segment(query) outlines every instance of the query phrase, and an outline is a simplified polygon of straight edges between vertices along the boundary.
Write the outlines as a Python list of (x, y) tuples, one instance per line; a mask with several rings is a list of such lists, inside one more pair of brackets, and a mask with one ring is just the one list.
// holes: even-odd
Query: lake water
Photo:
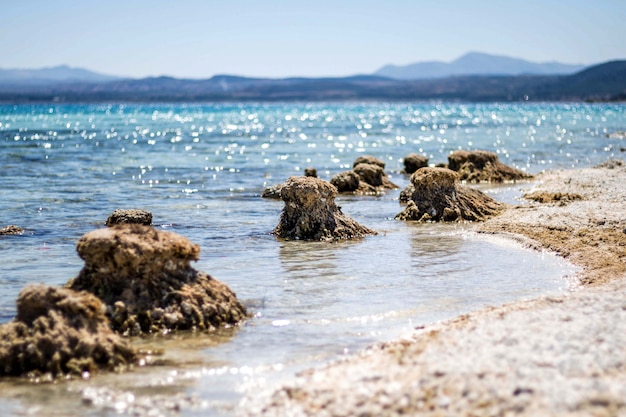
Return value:
[[(357, 351), (377, 341), (396, 337), (418, 326), (457, 316), (477, 308), (567, 290), (574, 269), (551, 255), (528, 251), (507, 240), (478, 235), (461, 225), (420, 225), (394, 221), (394, 215), (401, 211), (396, 190), (379, 197), (340, 196), (336, 199), (344, 213), (380, 233), (360, 241), (335, 243), (283, 242), (271, 235), (282, 209), (282, 202), (259, 198), (262, 190), (314, 166), (323, 180), (349, 168), (358, 155), (372, 155), (384, 160), (391, 180), (403, 187), (409, 179), (400, 173), (402, 157), (412, 152), (428, 156), (431, 163), (446, 162), (447, 155), (455, 149), (483, 149), (497, 152), (503, 162), (534, 174), (548, 168), (584, 168), (622, 155), (626, 116), (626, 105), (548, 104), (354, 104), (108, 105), (68, 105), (0, 106), (0, 226), (15, 224), (26, 229), (25, 235), (0, 237), (0, 324), (14, 317), (16, 296), (27, 283), (63, 284), (78, 273), (83, 264), (75, 252), (75, 242), (85, 233), (101, 226), (113, 209), (140, 208), (153, 212), (155, 227), (180, 233), (201, 246), (201, 259), (193, 266), (228, 284), (256, 315), (241, 327), (208, 335), (185, 334), (136, 340), (138, 344), (165, 349), (158, 366), (141, 368), (124, 374), (103, 374), (89, 380), (37, 385), (11, 380), (0, 381), (0, 407), (5, 415), (94, 416), (133, 415), (233, 415), (240, 399), (292, 376), (295, 372)], [(525, 184), (484, 188), (497, 199), (515, 204)]]

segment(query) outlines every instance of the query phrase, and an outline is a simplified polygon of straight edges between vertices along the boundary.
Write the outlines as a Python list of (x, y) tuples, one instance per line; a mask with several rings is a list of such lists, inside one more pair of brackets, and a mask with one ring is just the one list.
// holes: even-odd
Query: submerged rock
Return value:
[(413, 153), (412, 153), (404, 157), (403, 161), (404, 167), (404, 172), (407, 174), (411, 174), (421, 168), (427, 167), (429, 159), (427, 157)]
[(246, 317), (245, 307), (238, 301), (235, 294), (225, 285), (203, 272), (194, 270), (189, 263), (198, 259), (200, 248), (185, 238), (172, 232), (160, 231), (150, 227), (138, 225), (120, 225), (110, 228), (100, 229), (88, 233), (79, 239), (76, 250), (86, 264), (77, 277), (67, 285), (72, 289), (88, 291), (98, 296), (107, 306), (107, 314), (114, 330), (127, 335), (185, 329), (202, 330), (214, 329), (220, 326), (236, 324)]
[(482, 220), (499, 213), (505, 206), (478, 190), (463, 186), (458, 183), (458, 175), (453, 171), (443, 168), (423, 168), (412, 174), (410, 187), (411, 196), (404, 211), (397, 215), (395, 219), (402, 220), (431, 221), (443, 221), (447, 222), (467, 220), (472, 221)]
[(105, 225), (109, 227), (120, 224), (139, 224), (148, 226), (152, 225), (152, 221), (153, 217), (152, 213), (148, 211), (137, 209), (118, 209), (113, 212), (107, 219)]
[(136, 353), (129, 343), (110, 329), (103, 304), (95, 295), (85, 292), (80, 292), (65, 288), (59, 288), (42, 285), (30, 285), (23, 289), (17, 298), (17, 317), (12, 321), (0, 326), (0, 375), (11, 376), (37, 376), (48, 374), (54, 377), (65, 375), (85, 376), (86, 372), (90, 374), (100, 370), (113, 370), (133, 364), (136, 359)]
[(24, 229), (14, 225), (10, 225), (0, 228), (0, 235), (19, 235), (23, 234), (24, 230)]
[[(281, 183), (267, 188), (262, 192), (261, 197), (264, 198), (276, 199), (280, 199), (280, 192), (285, 183)], [(317, 178), (317, 172), (316, 168), (311, 167), (307, 167), (304, 171), (304, 177), (313, 177)]]
[(340, 208), (335, 204), (334, 199), (337, 194), (337, 189), (328, 182), (313, 177), (290, 177), (284, 185), (281, 191), (281, 197), (285, 204), (279, 223), (273, 232), (277, 236), (284, 239), (320, 241), (327, 240), (341, 240), (366, 237), (365, 236), (377, 233), (372, 230), (363, 226), (342, 213)]
[(279, 199), (280, 199), (280, 191), (284, 184), (281, 183), (264, 189), (261, 195), (262, 198)]
[(508, 166), (499, 161), (497, 154), (486, 151), (477, 150), (475, 151), (456, 151), (449, 155), (448, 160), (449, 161), (448, 168), (458, 173), (460, 180), (474, 183), (483, 182), (497, 182), (512, 181), (532, 178), (532, 175)]
[(330, 183), (336, 187), (337, 191), (341, 193), (352, 192), (356, 192), (359, 188), (360, 177), (356, 172), (352, 171), (345, 171), (335, 175), (331, 180)]
[(379, 159), (372, 156), (360, 156), (353, 162), (353, 170), (342, 172), (334, 176), (330, 182), (337, 188), (338, 192), (345, 193), (351, 193), (359, 195), (374, 195), (379, 194), (389, 189), (395, 189), (399, 187), (391, 182), (384, 171), (385, 163)]

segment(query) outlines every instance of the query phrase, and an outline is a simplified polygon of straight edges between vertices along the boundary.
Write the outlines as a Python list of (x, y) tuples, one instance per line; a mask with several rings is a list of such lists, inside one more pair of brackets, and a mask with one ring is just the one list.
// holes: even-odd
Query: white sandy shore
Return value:
[(583, 285), (576, 291), (557, 297), (549, 297), (481, 310), (450, 321), (419, 329), (405, 339), (374, 346), (358, 355), (322, 368), (304, 372), (288, 384), (265, 398), (246, 399), (242, 404), (242, 414), (277, 416), (382, 416), (390, 415), (493, 416), (519, 415), (528, 416), (626, 416), (626, 279), (626, 175), (626, 169), (621, 163), (612, 163), (600, 168), (550, 172), (538, 176), (537, 189), (559, 201), (532, 204), (510, 209), (476, 228), (480, 232), (523, 235), (532, 246), (553, 250), (582, 268), (578, 278)]

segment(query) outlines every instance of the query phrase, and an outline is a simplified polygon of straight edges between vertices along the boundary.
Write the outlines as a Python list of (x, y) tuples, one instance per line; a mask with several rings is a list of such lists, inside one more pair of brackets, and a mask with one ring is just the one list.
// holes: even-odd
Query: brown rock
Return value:
[(104, 313), (105, 307), (97, 297), (86, 292), (80, 292), (65, 288), (58, 288), (41, 285), (29, 285), (22, 290), (17, 299), (17, 317), (13, 321), (0, 326), (0, 375), (11, 376), (40, 376), (47, 373), (54, 377), (69, 375), (84, 376), (84, 372), (93, 373), (99, 370), (113, 370), (133, 364), (136, 359), (136, 353), (126, 340), (117, 335), (110, 329), (108, 320)]
[(317, 172), (316, 168), (312, 167), (306, 167), (304, 171), (304, 176), (311, 177), (317, 177)]
[(276, 184), (278, 185), (271, 186), (265, 189), (264, 190), (261, 195), (262, 198), (276, 199), (280, 199), (280, 191), (282, 187), (285, 184)]
[(418, 154), (412, 153), (404, 157), (403, 161), (404, 167), (404, 172), (407, 174), (411, 174), (421, 168), (429, 166), (428, 165), (429, 158)]
[(313, 177), (290, 177), (281, 190), (281, 197), (285, 204), (279, 223), (273, 232), (277, 236), (285, 239), (322, 241), (361, 238), (376, 232), (361, 225), (341, 212), (340, 208), (336, 206), (334, 199), (338, 190), (328, 182)]
[(385, 163), (381, 160), (373, 156), (369, 156), (365, 155), (367, 156), (361, 156), (357, 157), (353, 163), (353, 168), (360, 164), (367, 164), (379, 166), (382, 169), (386, 168), (385, 167)]
[(523, 197), (526, 199), (535, 201), (541, 203), (545, 203), (558, 202), (562, 204), (568, 202), (581, 200), (583, 199), (581, 195), (576, 193), (546, 192), (548, 191), (536, 191), (536, 192), (525, 194)]
[(114, 330), (128, 335), (186, 329), (207, 330), (226, 325), (235, 325), (247, 316), (245, 307), (238, 301), (235, 294), (225, 285), (203, 272), (195, 271), (189, 263), (198, 259), (200, 248), (182, 236), (140, 225), (120, 225), (111, 228), (95, 230), (86, 234), (78, 240), (77, 249), (79, 255), (86, 263), (77, 277), (69, 283), (69, 288), (88, 291), (98, 296), (105, 304)]
[(524, 172), (508, 166), (499, 161), (496, 153), (485, 151), (477, 150), (475, 151), (456, 151), (449, 155), (448, 160), (449, 161), (448, 168), (458, 173), (460, 180), (474, 183), (483, 182), (496, 182), (513, 181), (532, 178), (532, 176)]
[(337, 188), (337, 191), (342, 193), (345, 192), (354, 192), (358, 190), (359, 186), (360, 177), (353, 171), (347, 171), (336, 174), (331, 180), (330, 183)]
[(379, 187), (383, 185), (383, 179), (384, 173), (383, 168), (378, 165), (365, 163), (360, 163), (353, 168), (353, 171), (359, 176), (360, 180), (374, 187)]
[(24, 229), (14, 225), (10, 225), (0, 228), (0, 235), (19, 235), (23, 234), (24, 230)]
[(431, 221), (443, 221), (447, 222), (464, 220), (475, 221), (483, 220), (498, 213), (503, 209), (504, 205), (494, 200), (478, 190), (463, 186), (458, 183), (458, 175), (453, 171), (443, 168), (422, 168), (414, 173), (411, 177), (412, 192), (411, 197), (405, 210), (397, 215), (395, 219), (402, 220)]
[(139, 224), (149, 226), (152, 224), (152, 214), (148, 211), (136, 209), (118, 209), (113, 212), (107, 219), (105, 225), (109, 227), (119, 224)]

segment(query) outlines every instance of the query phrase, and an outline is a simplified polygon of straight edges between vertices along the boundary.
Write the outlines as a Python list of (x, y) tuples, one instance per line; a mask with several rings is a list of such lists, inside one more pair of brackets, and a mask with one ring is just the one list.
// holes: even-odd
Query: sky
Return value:
[(387, 64), (403, 65), (426, 61), (451, 61), (468, 52), (482, 52), (542, 62), (552, 61), (588, 65), (626, 57), (626, 0), (308, 0), (203, 0), (0, 0), (0, 69), (38, 68), (67, 65), (113, 75), (138, 78), (164, 75), (185, 78), (207, 78), (219, 74), (280, 78), (292, 76), (341, 76), (372, 73)]

